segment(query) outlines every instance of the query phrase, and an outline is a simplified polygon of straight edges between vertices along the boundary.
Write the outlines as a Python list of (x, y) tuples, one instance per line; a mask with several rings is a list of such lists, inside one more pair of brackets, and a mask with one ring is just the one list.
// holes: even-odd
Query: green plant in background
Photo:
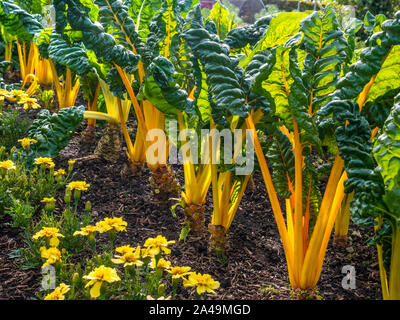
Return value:
[(400, 3), (396, 0), (377, 1), (375, 0), (337, 0), (338, 3), (342, 5), (351, 5), (355, 7), (356, 11), (356, 16), (361, 19), (362, 19), (367, 12), (368, 11), (375, 15), (379, 14), (383, 14), (390, 18), (393, 18), (396, 11), (400, 9)]
[(21, 203), (28, 201), (32, 205), (39, 204), (43, 198), (52, 195), (66, 183), (69, 177), (63, 169), (55, 170), (53, 162), (48, 157), (46, 163), (34, 166), (33, 170), (27, 170), (23, 161), (17, 157), (16, 161), (10, 160), (5, 151), (5, 147), (0, 147), (0, 215), (4, 215), (6, 209), (10, 210), (13, 206), (13, 201), (21, 201)]
[(255, 14), (254, 19), (257, 20), (258, 20), (268, 15), (273, 15), (278, 13), (281, 12), (275, 4), (266, 4), (265, 7), (265, 9), (263, 9), (258, 13)]
[(19, 228), (26, 228), (28, 227), (31, 220), (36, 209), (36, 208), (31, 205), (27, 200), (20, 200), (16, 199), (11, 195), (10, 195), (12, 202), (12, 206), (6, 209), (5, 213), (11, 216), (11, 217), (13, 221), (13, 226)]
[(52, 90), (41, 90), (40, 93), (39, 97), (38, 97), (41, 102), (42, 100), (43, 106), (44, 108), (50, 110), (51, 112), (55, 111), (53, 110), (54, 106), (53, 107), (54, 99), (54, 91)]
[[(244, 24), (243, 20), (239, 17), (239, 13), (240, 9), (227, 0), (222, 0), (221, 2), (222, 6), (228, 10), (229, 12), (234, 14), (235, 18), (235, 23), (239, 26), (243, 25)], [(257, 21), (257, 18), (256, 19)]]

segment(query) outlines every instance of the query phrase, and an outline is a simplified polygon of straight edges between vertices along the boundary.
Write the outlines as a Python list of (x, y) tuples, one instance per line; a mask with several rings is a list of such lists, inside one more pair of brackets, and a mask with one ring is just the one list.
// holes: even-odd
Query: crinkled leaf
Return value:
[(400, 218), (400, 94), (396, 98), (396, 102), (391, 111), (389, 116), (385, 122), (381, 133), (375, 143), (373, 154), (380, 168), (380, 173), (385, 184), (385, 202), (393, 214)]
[(246, 59), (240, 62), (240, 67), (245, 67), (251, 60), (256, 53), (262, 50), (273, 48), (273, 47), (285, 44), (287, 40), (299, 32), (300, 24), (301, 20), (307, 17), (307, 13), (295, 12), (283, 12), (285, 13), (280, 13), (273, 17), (270, 22), (267, 30), (262, 38)]
[(271, 20), (274, 17), (270, 15), (259, 19), (254, 24), (250, 25), (242, 26), (231, 29), (224, 41), (229, 45), (231, 49), (238, 49), (243, 48), (250, 44), (250, 46), (255, 46), (262, 38), (267, 30)]
[(48, 49), (49, 58), (58, 63), (71, 69), (75, 73), (81, 75), (87, 72), (91, 69), (86, 52), (85, 48), (79, 44), (75, 44), (69, 45), (60, 35), (53, 31)]
[(38, 21), (37, 16), (32, 15), (28, 12), (22, 9), (16, 4), (12, 3), (11, 1), (3, 0), (0, 4), (0, 24), (4, 26), (6, 32), (18, 37), (21, 41), (26, 41), (24, 40), (31, 41), (35, 34), (40, 32), (43, 28), (42, 24)]
[[(117, 41), (111, 34), (107, 33), (103, 26), (100, 23), (91, 21), (88, 14), (89, 9), (83, 6), (76, 0), (67, 0), (68, 8), (68, 21), (73, 29), (82, 31), (82, 40), (86, 48), (92, 50), (98, 58), (101, 58), (105, 61), (114, 63), (125, 69), (129, 73), (134, 73), (137, 69), (137, 64), (139, 60), (139, 56), (134, 54), (133, 52), (117, 42)], [(133, 37), (133, 33), (128, 32), (129, 35)]]
[(212, 109), (214, 121), (217, 123), (227, 125), (229, 116), (234, 115), (244, 116), (248, 113), (245, 104), (245, 95), (240, 85), (241, 79), (244, 75), (242, 70), (237, 67), (237, 60), (233, 60), (229, 55), (229, 47), (223, 44), (220, 40), (217, 35), (211, 33), (204, 28), (201, 13), (200, 6), (196, 5), (194, 12), (194, 16), (191, 22), (191, 27), (183, 33), (183, 37), (196, 58), (201, 63), (203, 70), (206, 75), (206, 79), (210, 96), (214, 105)]
[(166, 115), (176, 116), (177, 110), (185, 111), (185, 113), (196, 114), (196, 113), (193, 107), (193, 100), (187, 98), (187, 93), (181, 89), (177, 83), (178, 74), (177, 74), (173, 65), (169, 60), (161, 56), (158, 56), (149, 67), (144, 83), (143, 92), (144, 97), (151, 102), (158, 109)]
[(58, 154), (68, 143), (75, 131), (77, 126), (83, 121), (83, 115), (85, 110), (84, 106), (64, 108), (57, 113), (52, 114), (46, 109), (41, 110), (36, 117), (29, 129), (27, 136), (32, 139), (35, 139), (38, 143), (32, 144), (29, 153), (20, 147), (14, 154), (15, 158), (20, 151), (22, 158), (26, 159), (26, 163), (28, 167), (31, 167), (34, 159), (38, 157), (56, 157)]
[(342, 32), (339, 28), (335, 12), (332, 6), (328, 6), (322, 13), (314, 12), (306, 18), (302, 20), (300, 30), (304, 35), (302, 40), (302, 44), (307, 54), (304, 61), (303, 78), (307, 88), (310, 92), (307, 97), (313, 100), (308, 102), (309, 107), (309, 112), (313, 114), (330, 98), (329, 95), (335, 90), (337, 81), (341, 71), (341, 66), (346, 57), (345, 50), (347, 47), (347, 42)]

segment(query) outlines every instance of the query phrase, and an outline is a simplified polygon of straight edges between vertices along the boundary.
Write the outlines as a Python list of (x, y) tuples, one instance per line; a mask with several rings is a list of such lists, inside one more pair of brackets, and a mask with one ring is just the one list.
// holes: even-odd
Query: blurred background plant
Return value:
[(8, 108), (8, 111), (4, 111), (0, 113), (0, 146), (4, 146), (7, 151), (10, 151), (12, 147), (18, 145), (18, 139), (24, 135), (28, 129), (29, 125), (29, 121), (27, 117), (22, 117), (18, 111)]
[(52, 113), (54, 110), (54, 91), (52, 90), (39, 90), (39, 94), (38, 97), (41, 102), (42, 100), (43, 106), (44, 108), (50, 110)]
[(368, 11), (375, 15), (379, 14), (383, 14), (389, 18), (393, 18), (396, 11), (400, 9), (400, 2), (397, 0), (386, 0), (382, 1), (370, 0), (339, 0), (334, 1), (341, 5), (349, 5), (354, 6), (355, 10), (356, 18), (363, 19), (365, 15)]

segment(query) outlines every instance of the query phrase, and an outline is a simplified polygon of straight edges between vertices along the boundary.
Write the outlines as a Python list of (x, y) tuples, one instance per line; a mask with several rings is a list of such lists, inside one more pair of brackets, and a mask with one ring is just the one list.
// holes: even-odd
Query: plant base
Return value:
[(169, 166), (165, 165), (160, 167), (154, 171), (151, 172), (151, 176), (149, 179), (153, 195), (153, 196), (157, 202), (165, 204), (169, 204), (170, 198), (178, 198), (181, 187), (174, 173)]
[(94, 132), (95, 132), (95, 127), (87, 126), (87, 127), (82, 134), (81, 138), (81, 142), (89, 144), (95, 143), (96, 139)]
[(315, 288), (309, 289), (299, 289), (301, 288), (292, 289), (291, 295), (293, 298), (297, 298), (299, 300), (320, 300), (323, 298), (319, 295), (318, 290), (315, 286)]
[(225, 261), (226, 257), (227, 243), (227, 237), (225, 228), (221, 225), (208, 224), (208, 229), (210, 233), (209, 250), (209, 252), (214, 253), (219, 259), (223, 259)]
[(142, 176), (143, 171), (144, 167), (144, 164), (140, 162), (133, 162), (129, 160), (128, 159), (128, 163), (125, 163), (121, 171), (121, 175), (123, 178), (136, 177)]
[(99, 141), (97, 146), (94, 152), (94, 154), (99, 156), (106, 160), (114, 163), (118, 161), (122, 150), (122, 140), (123, 142), (121, 127), (119, 124), (113, 124), (109, 123), (107, 127), (105, 133)]
[(204, 233), (205, 227), (205, 219), (204, 214), (205, 208), (205, 204), (189, 204), (189, 205), (185, 203), (183, 208), (184, 210), (185, 223), (189, 223), (191, 232), (195, 235), (199, 235), (203, 233)]
[(347, 236), (340, 236), (334, 235), (333, 244), (333, 246), (338, 247), (345, 247), (347, 244)]

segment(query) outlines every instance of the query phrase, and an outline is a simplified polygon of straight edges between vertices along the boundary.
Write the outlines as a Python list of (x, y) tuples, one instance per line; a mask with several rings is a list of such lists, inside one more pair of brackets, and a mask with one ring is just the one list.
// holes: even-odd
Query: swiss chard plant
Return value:
[[(397, 255), (399, 250), (395, 247), (398, 240), (396, 236), (397, 231), (395, 207), (396, 199), (396, 187), (393, 178), (396, 174), (396, 138), (395, 134), (398, 125), (396, 114), (398, 99), (393, 98), (399, 92), (398, 81), (398, 56), (396, 52), (400, 43), (400, 13), (396, 13), (395, 19), (386, 20), (380, 25), (379, 30), (371, 35), (367, 42), (367, 47), (361, 52), (360, 60), (351, 66), (349, 71), (340, 81), (333, 95), (332, 101), (324, 106), (320, 113), (325, 116), (332, 113), (332, 119), (335, 124), (335, 135), (338, 143), (340, 155), (343, 159), (348, 178), (344, 185), (346, 193), (355, 192), (350, 207), (353, 221), (362, 226), (375, 228), (375, 236), (371, 243), (377, 244), (383, 295), (384, 299), (398, 299), (398, 280), (393, 268), (398, 268)], [(389, 285), (386, 274), (387, 270), (390, 274)], [(385, 114), (389, 114), (388, 119), (383, 119)], [(374, 151), (372, 141), (375, 137)]]

